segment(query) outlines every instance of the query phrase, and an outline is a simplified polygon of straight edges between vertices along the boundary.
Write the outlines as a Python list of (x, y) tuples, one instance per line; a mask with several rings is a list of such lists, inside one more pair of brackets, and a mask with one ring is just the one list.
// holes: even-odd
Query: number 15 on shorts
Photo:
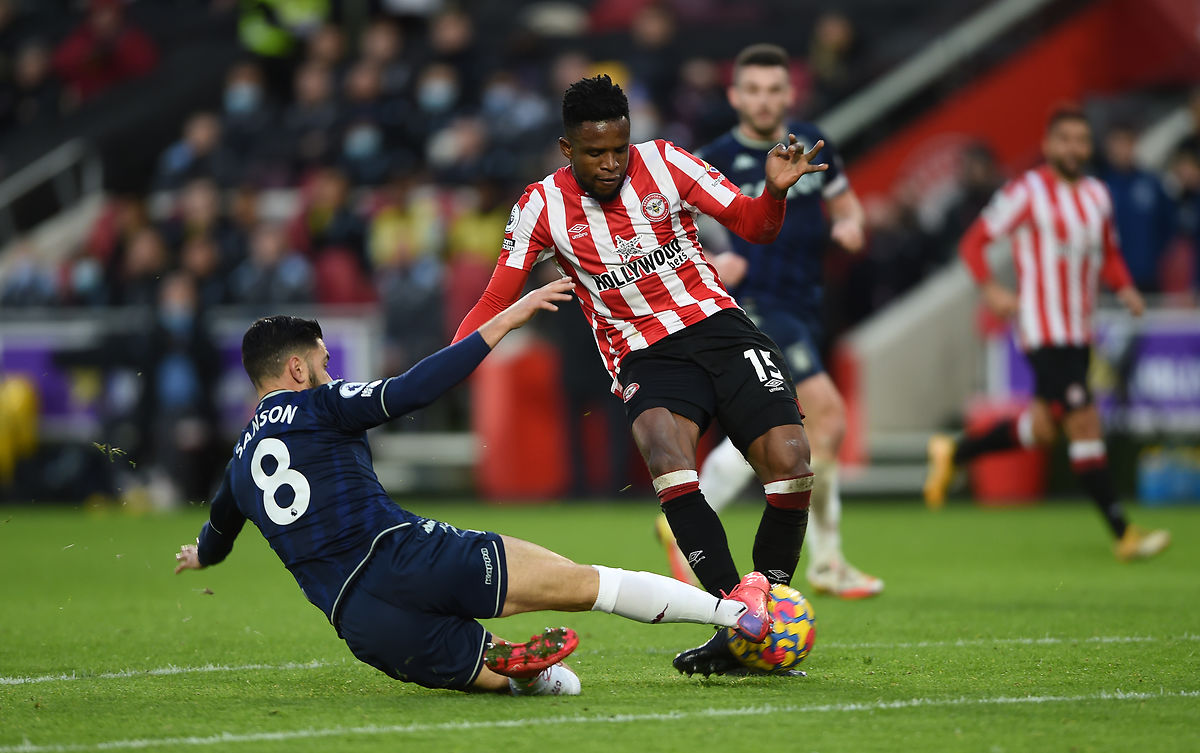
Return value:
[(769, 391), (774, 392), (784, 389), (784, 378), (782, 374), (773, 362), (771, 353), (766, 350), (747, 349), (743, 355), (752, 365), (759, 380)]

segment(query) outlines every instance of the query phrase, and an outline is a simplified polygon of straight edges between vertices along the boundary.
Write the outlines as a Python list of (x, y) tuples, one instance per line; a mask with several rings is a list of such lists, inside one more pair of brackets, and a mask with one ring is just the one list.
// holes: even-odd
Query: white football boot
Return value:
[(560, 662), (549, 667), (533, 677), (520, 679), (516, 678), (509, 678), (509, 683), (512, 694), (524, 696), (559, 695), (579, 695), (581, 691), (581, 682), (577, 675), (568, 667)]
[(882, 592), (885, 584), (880, 578), (863, 573), (840, 557), (819, 562), (811, 562), (805, 574), (815, 592), (831, 594), (844, 599), (860, 599), (872, 597)]

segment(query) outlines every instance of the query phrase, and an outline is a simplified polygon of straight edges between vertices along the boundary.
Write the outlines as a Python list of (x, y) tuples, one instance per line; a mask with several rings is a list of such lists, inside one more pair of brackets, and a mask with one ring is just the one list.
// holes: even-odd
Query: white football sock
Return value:
[(727, 437), (706, 457), (700, 472), (700, 488), (708, 504), (718, 513), (730, 504), (738, 494), (755, 475), (753, 469)]
[(841, 506), (838, 479), (838, 465), (837, 460), (813, 459), (811, 464), (814, 474), (814, 484), (811, 499), (809, 521), (804, 544), (809, 548), (810, 563), (822, 563), (842, 558), (842, 549), (840, 532)]
[(531, 678), (509, 678), (509, 685), (512, 695), (579, 695), (581, 690), (581, 683), (577, 675), (569, 668), (560, 662), (547, 668), (537, 675)]
[(717, 598), (697, 588), (665, 576), (643, 571), (630, 571), (593, 564), (599, 575), (598, 595), (591, 610), (614, 614), (644, 623), (669, 623), (684, 622), (734, 627), (746, 606), (740, 602)]

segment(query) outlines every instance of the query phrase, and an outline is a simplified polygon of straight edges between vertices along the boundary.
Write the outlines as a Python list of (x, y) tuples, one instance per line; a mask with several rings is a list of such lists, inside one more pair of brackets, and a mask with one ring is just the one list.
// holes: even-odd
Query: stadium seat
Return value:
[(317, 302), (324, 304), (361, 304), (374, 302), (377, 295), (373, 286), (363, 273), (358, 261), (349, 250), (338, 248), (324, 250), (317, 258), (314, 268)]

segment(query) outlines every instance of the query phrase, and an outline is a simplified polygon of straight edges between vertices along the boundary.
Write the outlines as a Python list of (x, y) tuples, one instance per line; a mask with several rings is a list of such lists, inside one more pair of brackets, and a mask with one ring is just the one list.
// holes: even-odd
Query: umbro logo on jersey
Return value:
[(748, 154), (742, 153), (735, 158), (732, 164), (732, 171), (736, 172), (739, 171), (758, 167), (760, 163), (752, 156)]
[(769, 391), (774, 392), (779, 391), (783, 386), (783, 381), (779, 379), (771, 379), (764, 383), (764, 387), (766, 387)]
[(687, 556), (688, 563), (693, 568), (706, 557), (705, 556), (702, 550), (697, 550), (689, 553)]
[(582, 223), (577, 223), (567, 230), (572, 240), (576, 240), (580, 239), (588, 235), (590, 230), (589, 225)]

